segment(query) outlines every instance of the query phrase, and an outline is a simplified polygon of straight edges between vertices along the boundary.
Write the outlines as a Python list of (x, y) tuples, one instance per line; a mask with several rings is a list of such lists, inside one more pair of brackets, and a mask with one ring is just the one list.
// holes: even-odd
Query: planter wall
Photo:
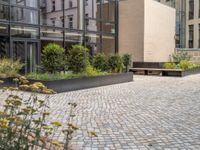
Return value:
[[(39, 82), (43, 83), (45, 85), (49, 88), (52, 89), (58, 93), (72, 91), (84, 89), (97, 87), (109, 85), (122, 83), (129, 82), (133, 81), (133, 73), (123, 73), (121, 74), (117, 74), (107, 75), (92, 77), (86, 77), (63, 80), (47, 81), (34, 80), (30, 80), (29, 79), (30, 83)], [(1, 86), (14, 86), (12, 79), (4, 79), (5, 83)]]
[[(80, 90), (83, 89), (92, 88), (96, 87), (109, 85), (113, 84), (117, 84), (122, 83), (129, 82), (133, 81), (133, 74), (131, 73), (125, 73), (121, 74), (105, 75), (102, 76), (90, 77), (88, 77), (78, 78), (65, 80), (47, 81), (38, 81), (44, 83), (48, 88), (52, 89), (58, 93), (70, 91)], [(34, 82), (36, 81), (31, 81)]]
[(196, 68), (198, 69), (194, 69), (185, 71), (182, 72), (182, 77), (190, 75), (199, 74), (200, 74), (200, 68)]

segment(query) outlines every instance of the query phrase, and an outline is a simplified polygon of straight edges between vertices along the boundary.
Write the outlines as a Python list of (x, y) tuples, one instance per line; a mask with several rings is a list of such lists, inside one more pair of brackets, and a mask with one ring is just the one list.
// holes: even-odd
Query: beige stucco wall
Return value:
[(134, 61), (156, 62), (160, 62), (169, 61), (169, 56), (174, 52), (175, 46), (175, 13), (176, 13), (175, 9), (164, 5), (153, 0), (129, 0), (125, 1), (121, 1), (119, 7), (119, 54), (127, 53), (131, 54)]
[(170, 56), (171, 56), (175, 49), (175, 27), (176, 13), (175, 9), (164, 5), (152, 0), (144, 0), (145, 2), (145, 16), (144, 37), (144, 61), (147, 62), (164, 62), (169, 61)]
[(127, 53), (131, 54), (134, 61), (143, 61), (144, 59), (143, 55), (144, 43), (144, 1), (142, 0), (129, 0), (125, 1), (121, 1), (119, 7), (119, 52), (120, 54)]

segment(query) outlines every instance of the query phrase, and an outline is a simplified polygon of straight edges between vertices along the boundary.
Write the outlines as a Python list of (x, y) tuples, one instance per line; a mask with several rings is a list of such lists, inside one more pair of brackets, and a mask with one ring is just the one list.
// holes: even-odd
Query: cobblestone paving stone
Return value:
[[(68, 102), (75, 102), (79, 105), (75, 113), (77, 116), (73, 122), (82, 128), (76, 134), (73, 140), (73, 144), (87, 150), (200, 150), (200, 75), (195, 75), (182, 78), (166, 77), (140, 76), (135, 76), (133, 82), (96, 88), (59, 94), (51, 96), (51, 115), (49, 119), (65, 122), (68, 116), (67, 106)], [(98, 136), (99, 137), (91, 139), (87, 137), (87, 130), (97, 132)], [(54, 138), (58, 138), (62, 141), (63, 137), (60, 130), (60, 132), (55, 133)]]

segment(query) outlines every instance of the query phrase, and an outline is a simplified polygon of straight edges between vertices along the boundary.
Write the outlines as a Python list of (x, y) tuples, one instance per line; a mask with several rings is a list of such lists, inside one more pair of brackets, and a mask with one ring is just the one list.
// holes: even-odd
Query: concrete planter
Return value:
[(184, 70), (180, 71), (167, 71), (163, 73), (163, 76), (170, 76), (183, 77), (196, 74), (200, 74), (200, 68), (196, 68), (196, 69), (189, 70), (185, 70), (184, 72)]
[[(129, 82), (133, 81), (133, 73), (123, 73), (119, 74), (116, 74), (106, 75), (91, 77), (86, 77), (70, 79), (58, 80), (50, 81), (32, 80), (28, 80), (32, 83), (36, 82), (40, 82), (47, 86), (48, 88), (52, 89), (58, 93), (66, 92), (70, 91), (74, 91), (78, 90), (91, 88), (103, 86), (109, 85), (122, 83)], [(0, 86), (14, 86), (14, 84), (11, 77), (8, 79), (2, 79), (6, 82)]]

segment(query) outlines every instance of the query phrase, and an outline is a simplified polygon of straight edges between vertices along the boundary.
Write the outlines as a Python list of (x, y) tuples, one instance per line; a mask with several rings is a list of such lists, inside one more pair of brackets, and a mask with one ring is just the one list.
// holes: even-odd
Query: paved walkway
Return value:
[[(138, 149), (142, 150), (151, 149), (156, 149), (160, 150), (164, 149), (181, 150), (187, 149), (200, 150), (200, 75), (191, 76), (182, 78), (139, 76), (135, 76), (135, 81), (130, 83), (120, 84), (73, 92), (58, 94), (51, 97), (51, 109), (52, 113), (51, 120), (56, 120), (65, 121), (67, 117), (68, 112), (66, 111), (68, 102), (75, 102), (79, 105), (76, 114), (75, 123), (81, 127), (73, 140), (73, 144), (77, 145), (85, 149), (98, 150), (133, 150)], [(91, 139), (87, 137), (87, 130), (94, 130), (98, 133), (98, 138)], [(54, 135), (62, 140), (63, 136), (59, 132)]]
[[(200, 150), (200, 75), (196, 75), (183, 78), (154, 77), (146, 76), (136, 76), (134, 82), (97, 88), (66, 93), (56, 95), (51, 98), (52, 106), (53, 118), (59, 120), (66, 120), (65, 110), (68, 102), (73, 101), (78, 104), (77, 117), (75, 122), (82, 127), (82, 131), (79, 131), (73, 142), (81, 147), (89, 147), (86, 149), (99, 150), (112, 150), (155, 149), (189, 149)], [(87, 137), (86, 130), (94, 130), (98, 133), (98, 138), (91, 140)]]

